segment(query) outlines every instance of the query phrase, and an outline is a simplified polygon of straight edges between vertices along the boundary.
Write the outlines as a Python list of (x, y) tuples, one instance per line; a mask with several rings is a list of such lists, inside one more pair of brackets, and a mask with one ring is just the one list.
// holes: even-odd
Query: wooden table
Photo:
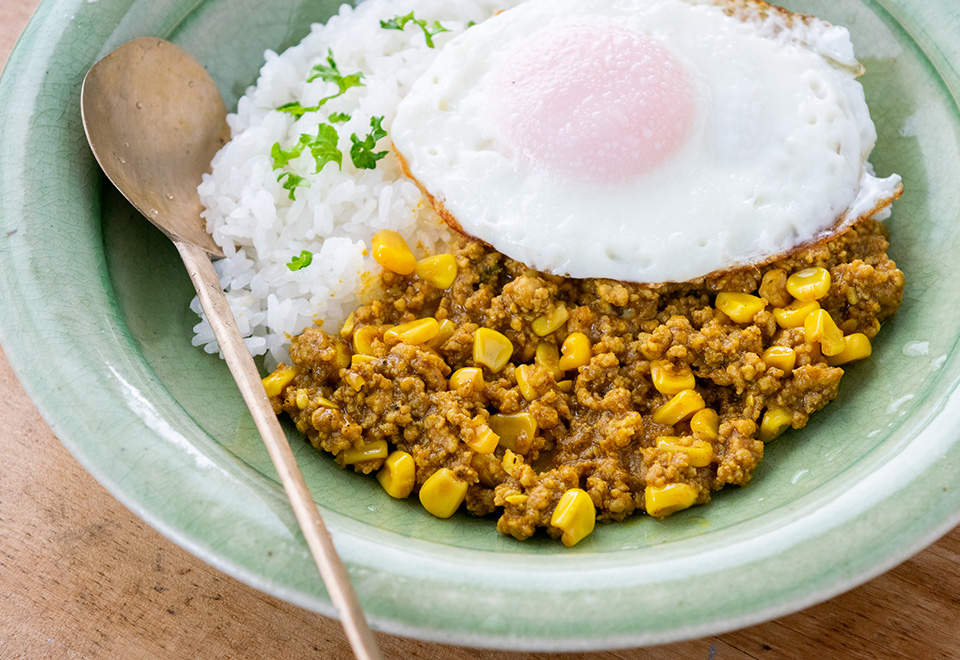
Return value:
[[(32, 405), (0, 351), (0, 658), (138, 658), (167, 659), (348, 658), (351, 654), (337, 622), (260, 593), (215, 570), (162, 537), (115, 501), (63, 448)], [(653, 648), (589, 654), (505, 653), (445, 646), (378, 634), (385, 657), (405, 660), (486, 658), (490, 660), (688, 658), (720, 659), (767, 658), (901, 658), (960, 658), (960, 531), (959, 527), (936, 544), (890, 572), (849, 593), (799, 613), (747, 629), (716, 637)], [(1, 67), (38, 0), (0, 0), (0, 63)]]

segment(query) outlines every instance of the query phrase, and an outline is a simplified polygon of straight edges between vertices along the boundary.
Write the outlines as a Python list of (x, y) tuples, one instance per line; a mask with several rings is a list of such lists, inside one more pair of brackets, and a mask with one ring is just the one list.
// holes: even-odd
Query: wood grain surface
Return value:
[[(349, 648), (337, 622), (260, 593), (210, 567), (162, 537), (113, 499), (65, 450), (32, 405), (0, 351), (0, 659), (251, 659), (350, 658)], [(855, 590), (801, 612), (777, 620), (715, 637), (652, 648), (583, 654), (510, 653), (447, 646), (377, 634), (384, 656), (391, 659), (588, 660), (683, 658), (723, 660), (790, 658), (841, 659), (909, 658), (915, 660), (960, 658), (960, 527), (911, 560)], [(39, 0), (0, 0), (0, 63), (1, 67)]]

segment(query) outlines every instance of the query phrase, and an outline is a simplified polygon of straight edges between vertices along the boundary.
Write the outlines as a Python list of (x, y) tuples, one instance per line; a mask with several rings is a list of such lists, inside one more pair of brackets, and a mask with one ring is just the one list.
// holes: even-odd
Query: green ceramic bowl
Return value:
[[(879, 173), (901, 172), (907, 189), (890, 222), (893, 256), (908, 277), (901, 313), (878, 335), (873, 358), (848, 370), (838, 399), (807, 426), (772, 443), (751, 487), (720, 493), (712, 504), (659, 521), (638, 517), (623, 525), (603, 526), (573, 550), (538, 538), (521, 544), (496, 533), (493, 521), (460, 516), (443, 522), (427, 515), (418, 504), (385, 498), (376, 482), (344, 471), (294, 437), (295, 451), (374, 627), (390, 632), (453, 643), (521, 649), (579, 649), (635, 646), (706, 635), (780, 616), (849, 589), (917, 552), (960, 521), (960, 361), (955, 350), (960, 330), (960, 293), (952, 266), (960, 254), (958, 114), (960, 22), (951, 0), (792, 0), (788, 6), (849, 26), (868, 73), (862, 78), (881, 138), (873, 159)], [(204, 61), (231, 106), (256, 77), (264, 49), (290, 47), (337, 7), (333, 0), (44, 0), (9, 61), (0, 86), (0, 340), (23, 385), (61, 440), (97, 479), (141, 518), (193, 553), (244, 582), (299, 605), (329, 614), (332, 608), (268, 459), (223, 363), (192, 346), (191, 286), (171, 246), (106, 184), (85, 144), (79, 113), (80, 80), (97, 58), (130, 38), (147, 34), (170, 38)]]

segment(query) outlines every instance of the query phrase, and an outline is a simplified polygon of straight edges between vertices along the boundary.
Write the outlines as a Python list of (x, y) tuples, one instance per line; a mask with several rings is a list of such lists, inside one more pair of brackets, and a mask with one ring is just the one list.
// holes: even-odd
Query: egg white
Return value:
[[(901, 192), (899, 176), (876, 179), (867, 160), (876, 140), (847, 30), (781, 10), (759, 11), (765, 4), (748, 0), (531, 0), (470, 29), (449, 43), (400, 105), (390, 133), (406, 169), (452, 223), (504, 253), (539, 270), (576, 277), (601, 277), (638, 282), (686, 281), (716, 272), (765, 262), (885, 207)], [(660, 41), (685, 66), (695, 91), (697, 109), (683, 147), (654, 170), (626, 180), (598, 181), (588, 173), (558, 176), (523, 159), (504, 126), (498, 107), (498, 77), (519, 53), (556, 32), (584, 25), (624, 27)]]

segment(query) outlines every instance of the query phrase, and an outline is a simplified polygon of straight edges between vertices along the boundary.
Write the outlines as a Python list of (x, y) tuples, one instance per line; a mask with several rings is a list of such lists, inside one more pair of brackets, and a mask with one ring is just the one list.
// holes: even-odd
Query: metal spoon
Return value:
[(214, 82), (198, 62), (177, 46), (158, 38), (146, 37), (127, 42), (94, 65), (85, 77), (81, 94), (82, 120), (92, 152), (109, 179), (136, 208), (171, 239), (179, 251), (225, 359), (262, 436), (353, 649), (359, 660), (375, 660), (381, 657), (345, 570), (297, 465), (285, 435), (271, 407), (255, 365), (235, 321), (210, 258), (224, 256), (200, 219), (201, 205), (196, 189), (216, 152), (229, 139), (225, 106)]

